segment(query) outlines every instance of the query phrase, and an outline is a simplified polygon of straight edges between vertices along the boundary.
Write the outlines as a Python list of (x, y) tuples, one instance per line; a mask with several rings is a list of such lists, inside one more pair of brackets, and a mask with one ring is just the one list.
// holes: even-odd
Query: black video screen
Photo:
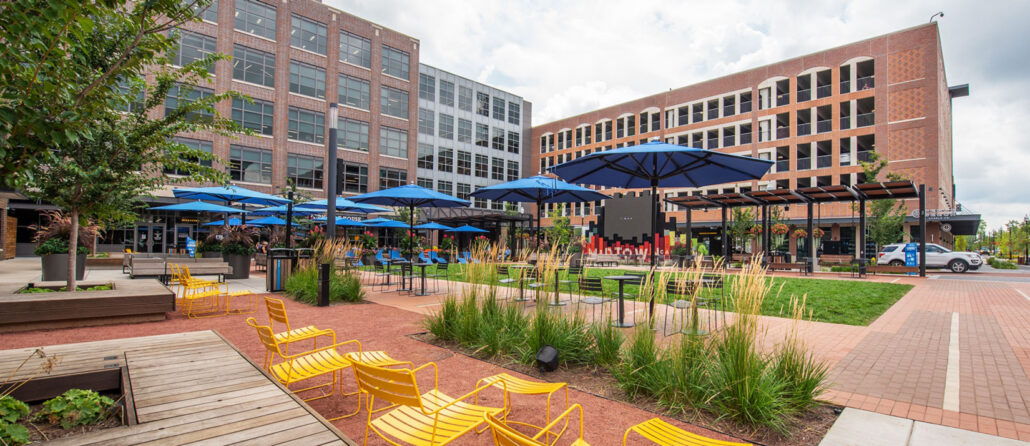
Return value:
[(629, 197), (609, 199), (605, 200), (604, 224), (604, 238), (611, 240), (629, 240), (635, 238), (639, 240), (646, 240), (651, 230), (652, 219), (651, 208), (651, 197), (647, 196), (640, 197)]

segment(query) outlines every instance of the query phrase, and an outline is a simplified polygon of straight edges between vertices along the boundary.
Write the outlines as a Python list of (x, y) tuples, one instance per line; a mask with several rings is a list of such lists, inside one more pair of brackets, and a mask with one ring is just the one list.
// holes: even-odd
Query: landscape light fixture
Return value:
[(933, 22), (935, 18), (942, 18), (944, 17), (944, 13), (941, 11), (940, 11), (931, 16), (929, 22)]
[(337, 153), (338, 108), (337, 103), (330, 103), (329, 108), (329, 126), (328, 149), (328, 163), (326, 183), (327, 214), (326, 231), (330, 239), (335, 241), (336, 233), (336, 196), (338, 192), (336, 189)]

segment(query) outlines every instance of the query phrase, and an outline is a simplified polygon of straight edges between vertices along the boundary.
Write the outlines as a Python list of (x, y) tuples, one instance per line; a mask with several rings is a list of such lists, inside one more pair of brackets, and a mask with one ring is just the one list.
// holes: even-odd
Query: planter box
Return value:
[[(115, 289), (99, 291), (59, 292), (31, 294), (16, 294), (26, 283), (0, 285), (0, 333), (39, 329), (48, 329), (165, 320), (167, 312), (175, 311), (175, 293), (155, 280), (122, 280), (113, 282)], [(35, 287), (63, 287), (62, 282), (36, 282)], [(78, 285), (83, 288), (112, 282), (86, 281)]]
[(232, 269), (232, 273), (226, 275), (225, 279), (245, 279), (249, 278), (251, 263), (251, 255), (223, 255), (223, 259), (229, 264)]
[(199, 256), (203, 258), (222, 258), (223, 256), (221, 252), (219, 251), (208, 251), (204, 252), (198, 253)]
[[(42, 281), (68, 281), (67, 271), (68, 265), (68, 254), (50, 254), (41, 256), (42, 273)], [(78, 254), (76, 260), (76, 280), (83, 280), (86, 267), (87, 254)]]

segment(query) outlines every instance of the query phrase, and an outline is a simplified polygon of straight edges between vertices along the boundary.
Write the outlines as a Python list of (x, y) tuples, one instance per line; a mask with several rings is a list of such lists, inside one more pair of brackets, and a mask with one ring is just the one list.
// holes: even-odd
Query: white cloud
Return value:
[(1030, 190), (1030, 152), (1024, 123), (1030, 122), (1030, 102), (1023, 98), (1030, 89), (1030, 60), (1022, 47), (1030, 40), (1030, 28), (1021, 23), (1030, 13), (1030, 2), (994, 3), (920, 0), (905, 2), (886, 0), (848, 1), (744, 1), (700, 2), (637, 0), (630, 2), (611, 0), (527, 1), (324, 0), (328, 4), (420, 39), (422, 62), (511, 91), (534, 103), (534, 125), (782, 60), (925, 23), (933, 13), (943, 9), (945, 17), (939, 20), (949, 84), (971, 83), (971, 97), (955, 99), (953, 110), (955, 175), (959, 202), (982, 213), (992, 228), (1010, 219), (1020, 219), (1030, 210), (1030, 198), (1021, 192)]

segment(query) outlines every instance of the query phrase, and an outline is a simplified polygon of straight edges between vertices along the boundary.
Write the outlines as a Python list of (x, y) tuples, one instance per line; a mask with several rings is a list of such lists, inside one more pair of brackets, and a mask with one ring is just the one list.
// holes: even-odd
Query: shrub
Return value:
[(621, 346), (626, 338), (621, 331), (606, 320), (600, 323), (592, 324), (589, 329), (589, 333), (593, 338), (594, 347), (592, 360), (593, 364), (606, 367), (612, 366), (618, 363)]
[(615, 375), (622, 389), (631, 397), (636, 397), (642, 394), (659, 397), (667, 392), (671, 378), (669, 364), (661, 356), (659, 347), (656, 341), (654, 332), (645, 326), (639, 326), (630, 339), (629, 344), (622, 356), (622, 361), (616, 370)]
[(75, 426), (93, 424), (103, 420), (108, 413), (108, 409), (114, 404), (113, 400), (92, 390), (70, 389), (61, 395), (43, 403), (42, 409), (37, 413), (36, 418), (48, 420), (52, 424), (60, 423), (63, 428), (68, 429)]
[(199, 252), (221, 252), (222, 248), (221, 244), (216, 241), (206, 241), (199, 243), (197, 250)]
[[(52, 238), (46, 240), (34, 249), (34, 255), (40, 256), (54, 254), (68, 254), (69, 248), (68, 239)], [(79, 245), (75, 251), (79, 254), (88, 254), (91, 250), (85, 246)]]
[(731, 327), (715, 342), (715, 356), (711, 376), (712, 405), (720, 416), (731, 418), (755, 426), (765, 426), (782, 433), (787, 432), (792, 411), (781, 396), (785, 389), (785, 383), (778, 381), (773, 373), (767, 373), (769, 363), (755, 348), (753, 336), (743, 330)]
[[(285, 293), (298, 301), (313, 305), (318, 303), (318, 270), (312, 267), (297, 269), (287, 280), (285, 286)], [(347, 273), (332, 272), (330, 279), (329, 302), (359, 302), (365, 297), (359, 278), (353, 274)]]
[(998, 259), (994, 257), (990, 257), (988, 260), (988, 264), (992, 267), (998, 269), (1017, 269), (1017, 267), (1014, 263)]
[(588, 364), (591, 358), (591, 338), (587, 331), (587, 323), (579, 314), (567, 318), (558, 311), (550, 311), (547, 304), (538, 305), (529, 327), (526, 338), (526, 343), (522, 347), (520, 356), (523, 363), (531, 364), (535, 359), (535, 355), (543, 346), (548, 345), (552, 346), (558, 350), (558, 360), (561, 365), (576, 364)]
[[(51, 240), (63, 241), (63, 249), (55, 252), (38, 253), (35, 255), (56, 254), (67, 254), (72, 226), (71, 218), (60, 211), (45, 211), (42, 216), (47, 217), (47, 223), (43, 225), (30, 225), (29, 229), (35, 231), (34, 241), (40, 246)], [(87, 221), (79, 220), (84, 223), (78, 226), (77, 253), (88, 253), (92, 251), (96, 237), (102, 233), (99, 226), (92, 220)]]

